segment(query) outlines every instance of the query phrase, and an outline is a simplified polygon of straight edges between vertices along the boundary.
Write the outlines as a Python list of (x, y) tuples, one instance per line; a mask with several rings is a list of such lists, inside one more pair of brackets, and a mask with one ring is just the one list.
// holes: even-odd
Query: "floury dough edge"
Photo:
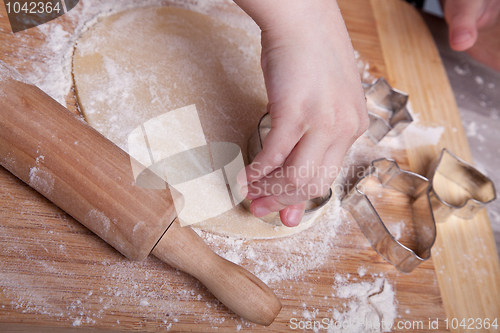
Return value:
[(90, 124), (123, 149), (127, 150), (127, 137), (130, 132), (150, 119), (176, 109), (194, 104), (198, 111), (206, 138), (210, 142), (220, 141), (236, 143), (243, 148), (254, 124), (265, 111), (267, 102), (259, 59), (260, 49), (258, 39), (249, 37), (243, 30), (234, 29), (206, 15), (171, 7), (150, 7), (130, 10), (102, 19), (81, 36), (76, 45), (73, 66), (73, 72), (79, 103), (85, 118)]
[[(267, 98), (260, 63), (260, 39), (241, 29), (230, 26), (217, 19), (195, 12), (172, 7), (146, 7), (126, 11), (103, 18), (87, 30), (76, 43), (73, 65), (73, 72), (79, 105), (86, 121), (109, 139), (127, 152), (127, 135), (148, 121), (167, 112), (194, 104), (198, 112), (207, 142), (232, 142), (237, 144), (246, 158), (247, 141), (262, 115), (266, 112)], [(295, 228), (266, 223), (255, 217), (239, 205), (227, 212), (195, 225), (205, 230), (225, 235), (248, 238), (269, 238), (290, 235), (310, 227), (315, 221), (314, 217)], [(193, 133), (183, 133), (189, 137)], [(214, 188), (213, 193), (220, 193)]]

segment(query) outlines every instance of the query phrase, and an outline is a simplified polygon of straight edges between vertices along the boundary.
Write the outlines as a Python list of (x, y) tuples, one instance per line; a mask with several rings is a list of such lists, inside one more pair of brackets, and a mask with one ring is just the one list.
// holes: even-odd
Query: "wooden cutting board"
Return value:
[[(439, 320), (438, 332), (448, 331), (444, 319), (500, 319), (500, 267), (491, 228), (484, 210), (470, 222), (452, 218), (444, 224), (438, 225), (438, 236), (431, 258), (409, 275), (399, 273), (373, 250), (352, 218), (348, 217), (329, 244), (324, 261), (293, 278), (269, 283), (283, 303), (283, 309), (274, 323), (268, 329), (243, 322), (218, 303), (195, 279), (174, 270), (153, 258), (140, 263), (130, 262), (75, 221), (5, 170), (0, 169), (0, 331), (62, 332), (74, 327), (108, 332), (138, 330), (151, 332), (163, 330), (220, 331), (250, 330), (280, 332), (290, 330), (290, 318), (307, 319), (314, 313), (316, 320), (332, 317), (332, 308), (345, 309), (345, 299), (332, 297), (337, 276), (356, 278), (358, 282), (373, 281), (373, 275), (359, 276), (358, 269), (361, 265), (369, 273), (382, 275), (394, 286), (397, 303), (397, 321), (422, 321), (427, 326), (430, 318)], [(446, 128), (437, 146), (421, 146), (400, 152), (396, 158), (403, 167), (424, 175), (429, 162), (444, 146), (468, 162), (472, 160), (450, 85), (431, 36), (417, 12), (401, 0), (343, 0), (339, 3), (355, 48), (370, 65), (370, 72), (374, 77), (384, 76), (393, 86), (409, 93), (413, 109), (421, 124)], [(40, 33), (30, 31), (23, 40), (11, 34), (4, 7), (0, 6), (0, 59), (23, 72), (32, 62), (44, 62), (30, 56), (43, 41)], [(263, 241), (242, 241), (236, 246), (268, 249), (265, 256), (272, 258), (282, 255), (271, 240)], [(307, 239), (313, 244), (321, 242), (315, 226), (303, 233), (299, 240)], [(210, 242), (211, 246), (222, 252), (236, 244)], [(244, 258), (240, 264), (251, 270), (256, 270), (251, 261)], [(73, 25), (62, 16), (59, 23), (69, 26)], [(296, 243), (298, 252), (307, 244)], [(467, 331), (459, 327), (456, 331)]]

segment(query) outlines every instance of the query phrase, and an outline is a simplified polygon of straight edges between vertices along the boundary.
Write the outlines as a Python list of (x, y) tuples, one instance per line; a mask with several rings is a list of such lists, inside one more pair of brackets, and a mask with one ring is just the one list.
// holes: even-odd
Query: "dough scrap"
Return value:
[[(234, 142), (240, 147), (245, 158), (247, 141), (262, 115), (266, 112), (267, 98), (260, 63), (260, 42), (257, 38), (240, 29), (229, 26), (210, 16), (174, 7), (150, 7), (129, 10), (104, 18), (83, 34), (77, 42), (73, 62), (73, 72), (79, 105), (87, 122), (105, 136), (127, 152), (127, 136), (136, 128), (148, 120), (173, 110), (194, 104), (197, 109), (207, 142)], [(255, 217), (239, 205), (223, 214), (193, 226), (216, 233), (247, 238), (268, 238), (285, 236), (304, 230), (314, 223), (315, 217), (295, 228), (289, 228), (277, 223), (266, 223)]]

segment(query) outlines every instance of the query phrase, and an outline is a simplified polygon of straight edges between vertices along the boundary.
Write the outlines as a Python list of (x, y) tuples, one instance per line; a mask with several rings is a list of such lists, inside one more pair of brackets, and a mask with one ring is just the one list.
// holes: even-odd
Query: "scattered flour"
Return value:
[(33, 83), (31, 81), (26, 79), (24, 76), (20, 75), (18, 71), (12, 67), (6, 64), (2, 61), (0, 59), (0, 81), (11, 79), (29, 84)]
[[(336, 236), (339, 227), (346, 218), (345, 212), (340, 206), (339, 198), (332, 198), (325, 210), (324, 215), (317, 220), (316, 225), (311, 231), (303, 232), (291, 237), (278, 238), (266, 243), (265, 249), (254, 247), (243, 239), (221, 236), (196, 229), (194, 229), (219, 255), (237, 264), (249, 261), (254, 268), (253, 273), (259, 277), (265, 284), (276, 283), (284, 280), (300, 278), (307, 271), (322, 266), (329, 257), (329, 251)], [(296, 244), (301, 244), (300, 251), (294, 251)], [(276, 253), (276, 256), (270, 256), (265, 253)]]
[(390, 332), (396, 317), (395, 293), (391, 285), (383, 276), (375, 279), (372, 283), (368, 282), (354, 283), (342, 285), (336, 287), (336, 296), (348, 300), (347, 309), (342, 312), (336, 309), (332, 309), (332, 317), (337, 322), (339, 327), (345, 323), (344, 328), (339, 329), (332, 327), (327, 332), (365, 333), (372, 332)]
[(405, 130), (404, 134), (406, 137), (417, 138), (419, 139), (415, 140), (406, 140), (405, 143), (407, 149), (416, 147), (427, 146), (435, 146), (439, 141), (441, 137), (445, 130), (444, 126), (439, 126), (431, 127), (419, 125), (417, 123), (413, 124), (412, 122)]
[(490, 116), (492, 120), (500, 120), (500, 111), (497, 109), (493, 108), (491, 111)]
[(420, 123), (418, 115), (413, 112), (412, 111), (411, 103), (409, 103), (408, 108), (413, 118), (413, 122), (406, 127), (401, 135), (394, 137), (387, 136), (378, 144), (384, 147), (401, 150), (416, 148), (424, 146), (434, 146), (438, 144), (445, 129), (443, 126), (425, 126)]
[(368, 83), (372, 82), (375, 78), (375, 77), (371, 75), (369, 71), (370, 67), (369, 63), (363, 60), (360, 55), (358, 51), (355, 50), (354, 52), (356, 60), (357, 60), (357, 67), (360, 74), (361, 78), (362, 81)]
[(30, 168), (29, 177), (30, 177), (29, 181), (29, 185), (35, 189), (40, 193), (44, 195), (48, 195), (52, 192), (54, 184), (54, 179), (50, 173), (37, 167)]
[(476, 137), (478, 134), (478, 126), (476, 122), (471, 122), (469, 123), (463, 123), (464, 127), (465, 125), (466, 132), (466, 136), (469, 137)]
[(471, 72), (470, 71), (468, 68), (462, 68), (457, 65), (454, 67), (454, 71), (459, 75), (463, 75), (462, 76), (467, 74)]
[[(29, 82), (36, 84), (39, 88), (63, 105), (67, 104), (66, 99), (70, 93), (73, 83), (72, 74), (72, 59), (75, 43), (78, 37), (101, 18), (132, 8), (165, 5), (177, 6), (207, 14), (211, 13), (228, 24), (234, 26), (243, 25), (242, 28), (257, 34), (259, 30), (257, 26), (253, 21), (242, 23), (233, 19), (231, 15), (225, 16), (218, 8), (232, 2), (228, 0), (200, 0), (196, 1), (174, 0), (133, 0), (129, 1), (81, 0), (77, 6), (63, 17), (75, 28), (68, 32), (60, 23), (51, 22), (32, 28), (38, 30), (45, 38), (46, 42), (40, 46), (40, 53), (43, 57), (43, 62), (34, 64), (26, 76)], [(21, 33), (16, 34), (21, 38), (28, 39)], [(2, 75), (0, 71), (0, 80)]]
[(389, 231), (393, 237), (397, 240), (399, 240), (400, 239), (402, 235), (402, 231), (405, 227), (405, 222), (403, 221), (397, 223), (393, 223), (389, 225), (388, 226)]

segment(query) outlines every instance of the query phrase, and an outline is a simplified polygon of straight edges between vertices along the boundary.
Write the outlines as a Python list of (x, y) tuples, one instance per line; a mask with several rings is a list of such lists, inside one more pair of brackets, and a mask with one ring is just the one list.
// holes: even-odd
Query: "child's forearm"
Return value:
[(268, 31), (272, 29), (300, 30), (302, 25), (313, 24), (319, 24), (321, 19), (319, 15), (326, 17), (330, 20), (341, 17), (334, 12), (338, 12), (338, 7), (335, 0), (240, 0), (235, 0), (235, 2), (241, 8), (250, 16), (251, 16), (263, 31)]

